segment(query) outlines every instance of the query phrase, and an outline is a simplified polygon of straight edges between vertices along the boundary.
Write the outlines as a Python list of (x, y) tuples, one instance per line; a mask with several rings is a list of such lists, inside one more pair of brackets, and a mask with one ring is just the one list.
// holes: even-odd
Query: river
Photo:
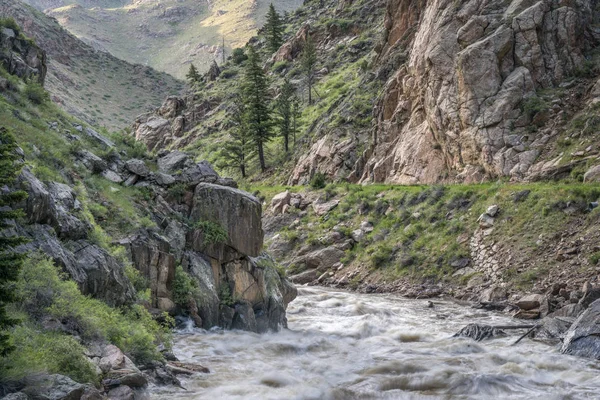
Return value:
[(187, 390), (168, 388), (153, 388), (151, 399), (274, 400), (429, 399), (600, 399), (600, 362), (562, 355), (554, 347), (526, 339), (516, 346), (510, 346), (517, 339), (515, 335), (477, 343), (469, 339), (450, 338), (453, 334), (468, 323), (479, 323), (495, 325), (516, 324), (514, 320), (498, 314), (485, 312), (438, 300), (432, 309), (425, 300), (408, 300), (392, 295), (365, 295), (319, 288), (300, 288), (298, 297), (288, 308), (289, 331), (261, 335), (239, 331), (215, 331), (189, 330), (178, 333), (175, 339), (175, 355), (183, 361), (202, 364), (211, 370), (211, 374), (197, 375), (181, 381)]

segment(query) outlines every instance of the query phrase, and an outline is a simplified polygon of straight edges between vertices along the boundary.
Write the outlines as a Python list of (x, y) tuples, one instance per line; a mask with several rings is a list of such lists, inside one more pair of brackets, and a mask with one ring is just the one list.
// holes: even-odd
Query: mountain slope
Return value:
[(123, 128), (138, 115), (161, 102), (167, 95), (178, 93), (183, 89), (183, 84), (170, 76), (140, 65), (132, 65), (106, 53), (95, 50), (64, 30), (56, 21), (18, 0), (0, 0), (0, 14), (13, 17), (23, 28), (25, 34), (33, 38), (47, 53), (48, 73), (46, 79), (46, 87), (52, 95), (52, 99), (70, 113), (88, 122), (112, 128)]
[[(214, 59), (220, 62), (222, 54), (222, 42), (224, 36), (226, 51), (230, 53), (231, 49), (243, 46), (262, 24), (270, 1), (222, 0), (213, 1), (181, 0), (119, 1), (92, 2), (83, 0), (71, 1), (50, 1), (28, 0), (28, 2), (54, 17), (67, 29), (81, 39), (96, 48), (109, 52), (119, 58), (129, 62), (147, 65), (183, 79), (192, 61), (200, 70), (207, 70)], [(301, 0), (279, 0), (273, 2), (281, 12), (295, 9), (301, 4)]]

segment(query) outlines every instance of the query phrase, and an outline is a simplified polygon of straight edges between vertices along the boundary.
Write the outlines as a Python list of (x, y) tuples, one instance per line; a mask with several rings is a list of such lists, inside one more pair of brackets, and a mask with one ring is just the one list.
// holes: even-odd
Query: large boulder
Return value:
[(169, 174), (179, 171), (190, 165), (190, 156), (185, 153), (178, 151), (173, 151), (159, 158), (157, 162), (159, 171)]
[(39, 375), (28, 376), (25, 380), (25, 388), (21, 391), (32, 399), (57, 400), (79, 400), (86, 391), (87, 386), (76, 382), (65, 376), (56, 374), (52, 375), (41, 374)]
[(186, 251), (183, 258), (182, 265), (185, 271), (194, 278), (198, 286), (198, 290), (195, 293), (195, 299), (198, 309), (198, 314), (202, 320), (202, 328), (209, 329), (219, 324), (219, 305), (220, 301), (217, 289), (217, 278), (219, 278), (220, 266), (216, 263), (211, 264), (210, 261), (202, 257), (199, 253), (192, 251)]
[(577, 318), (565, 335), (563, 344), (561, 348), (562, 353), (600, 360), (600, 300), (596, 300)]
[(260, 201), (249, 193), (236, 189), (208, 183), (200, 183), (195, 190), (192, 209), (189, 217), (193, 222), (200, 221), (208, 221), (218, 224), (227, 232), (227, 239), (226, 244), (241, 253), (250, 256), (259, 256), (263, 246), (262, 209)]
[(150, 174), (150, 170), (149, 169), (143, 160), (135, 159), (130, 159), (132, 160), (128, 160), (125, 164), (127, 170), (134, 174), (142, 177), (146, 177)]

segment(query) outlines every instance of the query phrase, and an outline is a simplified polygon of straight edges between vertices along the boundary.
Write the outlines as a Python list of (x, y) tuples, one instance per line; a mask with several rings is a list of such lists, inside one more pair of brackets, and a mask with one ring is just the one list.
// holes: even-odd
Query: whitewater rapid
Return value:
[(262, 335), (239, 331), (209, 331), (190, 329), (177, 333), (175, 340), (175, 355), (182, 361), (202, 364), (211, 370), (211, 374), (201, 374), (181, 379), (186, 390), (174, 388), (151, 388), (151, 399), (269, 400), (432, 399), (600, 399), (600, 362), (562, 355), (552, 345), (526, 340), (512, 347), (515, 335), (477, 343), (469, 339), (452, 338), (453, 334), (467, 324), (514, 325), (515, 321), (502, 315), (484, 312), (443, 301), (434, 301), (434, 308), (429, 308), (427, 300), (409, 300), (393, 295), (365, 295), (319, 288), (300, 288), (298, 297), (288, 308), (289, 330)]

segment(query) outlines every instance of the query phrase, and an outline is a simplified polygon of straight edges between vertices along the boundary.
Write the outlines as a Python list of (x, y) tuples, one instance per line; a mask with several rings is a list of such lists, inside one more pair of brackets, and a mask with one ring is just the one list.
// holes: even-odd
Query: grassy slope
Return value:
[[(264, 183), (279, 184), (286, 181), (298, 158), (312, 143), (328, 133), (335, 132), (340, 140), (352, 139), (357, 145), (354, 151), (356, 155), (362, 153), (365, 142), (369, 140), (373, 102), (384, 83), (365, 70), (373, 56), (372, 50), (379, 36), (383, 21), (383, 9), (377, 0), (366, 0), (356, 1), (350, 6), (338, 9), (328, 0), (326, 8), (320, 8), (318, 0), (309, 1), (285, 20), (285, 40), (291, 39), (305, 23), (310, 23), (311, 34), (317, 44), (318, 61), (316, 71), (326, 68), (328, 73), (317, 75), (313, 105), (307, 103), (307, 91), (299, 57), (291, 62), (266, 63), (267, 74), (272, 92), (276, 94), (286, 77), (297, 87), (297, 93), (301, 101), (301, 114), (298, 121), (296, 140), (289, 155), (283, 152), (283, 139), (277, 136), (267, 145), (267, 164), (271, 167), (267, 174), (261, 175), (255, 162), (250, 165), (251, 180)], [(244, 75), (244, 64), (238, 66), (230, 60), (223, 67), (223, 72), (218, 80), (200, 89), (197, 94), (198, 102), (204, 101), (217, 105), (200, 124), (190, 131), (181, 143), (174, 145), (196, 154), (198, 159), (206, 159), (218, 166), (218, 151), (229, 136), (228, 132), (230, 128), (228, 110), (232, 99), (239, 89)], [(266, 50), (264, 34), (260, 33), (256, 39), (255, 46), (265, 61), (273, 56)], [(235, 175), (240, 180), (235, 169), (221, 172)]]
[[(346, 252), (343, 271), (336, 273), (338, 277), (352, 271), (359, 271), (348, 284), (351, 288), (364, 288), (368, 283), (387, 284), (405, 280), (412, 282), (444, 282), (464, 286), (472, 276), (452, 277), (455, 270), (450, 264), (457, 259), (470, 256), (469, 240), (478, 225), (477, 219), (490, 205), (498, 204), (501, 211), (493, 232), (486, 240), (497, 244), (502, 280), (515, 290), (527, 290), (536, 285), (540, 288), (558, 281), (567, 282), (589, 279), (598, 274), (599, 249), (596, 245), (599, 238), (600, 209), (588, 210), (588, 202), (597, 201), (600, 196), (600, 184), (562, 183), (513, 184), (498, 182), (478, 185), (414, 186), (332, 184), (315, 194), (325, 199), (340, 199), (340, 205), (325, 216), (319, 217), (309, 207), (307, 215), (299, 217), (301, 223), (296, 227), (285, 227), (279, 232), (281, 240), (290, 241), (296, 250), (307, 245), (316, 249), (327, 245), (321, 242), (332, 229), (341, 232), (347, 237), (365, 221), (373, 224), (374, 230), (366, 236), (366, 240)], [(247, 186), (248, 190), (256, 191), (265, 198), (267, 205), (274, 195), (286, 189), (296, 192), (312, 191), (304, 187), (281, 187)], [(557, 258), (557, 249), (574, 246), (578, 248), (577, 257)], [(515, 201), (515, 194), (526, 190), (532, 191), (524, 201)], [(302, 271), (302, 265), (290, 265), (287, 258), (288, 273), (292, 274)]]
[(140, 65), (132, 65), (105, 53), (96, 51), (65, 31), (55, 20), (28, 6), (12, 0), (0, 0), (0, 12), (13, 17), (23, 27), (26, 34), (34, 39), (48, 54), (48, 73), (46, 81), (46, 87), (52, 95), (54, 101), (58, 103), (68, 112), (95, 125), (102, 125), (112, 129), (120, 129), (131, 124), (135, 117), (160, 105), (166, 96), (181, 93), (184, 84), (168, 75)]
[[(80, 38), (96, 47), (106, 50), (117, 57), (130, 62), (148, 65), (177, 77), (184, 78), (191, 61), (201, 70), (206, 70), (215, 58), (220, 59), (213, 46), (220, 46), (225, 35), (227, 51), (244, 45), (264, 20), (269, 1), (261, 0), (254, 2), (243, 0), (218, 0), (209, 4), (195, 0), (167, 0), (159, 3), (152, 1), (112, 8), (102, 6), (88, 9), (82, 1), (78, 1), (85, 6), (69, 6), (48, 10), (49, 14), (55, 17), (66, 28)], [(273, 2), (280, 11), (293, 10), (302, 3), (297, 0), (278, 0)]]

